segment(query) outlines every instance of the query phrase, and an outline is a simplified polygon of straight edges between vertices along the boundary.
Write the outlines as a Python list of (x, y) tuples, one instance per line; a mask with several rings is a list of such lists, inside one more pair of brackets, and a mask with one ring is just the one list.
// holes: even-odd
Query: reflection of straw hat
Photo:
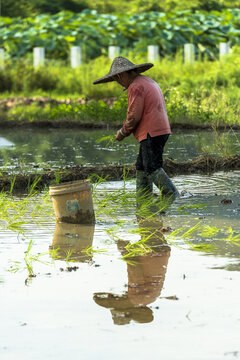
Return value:
[(136, 65), (129, 60), (123, 57), (119, 56), (114, 59), (111, 66), (109, 73), (105, 76), (94, 81), (93, 84), (96, 84), (109, 82), (114, 81), (114, 76), (127, 71), (133, 70), (139, 73), (145, 72), (145, 71), (149, 69), (154, 65), (151, 63), (145, 63), (138, 65)]
[(108, 293), (95, 293), (93, 298), (95, 302), (99, 305), (110, 309), (114, 323), (118, 325), (122, 325), (130, 323), (131, 319), (139, 323), (147, 323), (153, 321), (153, 315), (152, 310), (145, 306), (136, 306), (132, 304), (127, 295), (128, 294), (119, 295)]

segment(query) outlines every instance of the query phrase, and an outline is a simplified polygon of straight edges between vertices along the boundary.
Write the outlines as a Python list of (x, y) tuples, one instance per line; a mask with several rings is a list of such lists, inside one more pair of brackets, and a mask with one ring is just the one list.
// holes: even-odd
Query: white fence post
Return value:
[(194, 44), (191, 44), (189, 43), (184, 45), (184, 62), (189, 64), (193, 64), (195, 59), (195, 49)]
[(81, 47), (77, 46), (72, 46), (71, 49), (71, 66), (72, 68), (76, 68), (81, 65), (82, 65), (82, 51)]
[(119, 56), (120, 54), (120, 47), (118, 46), (109, 46), (108, 49), (108, 56), (110, 60), (113, 60), (114, 58)]
[(5, 53), (4, 49), (0, 48), (0, 69), (3, 70), (4, 68), (4, 61)]
[(229, 42), (225, 42), (227, 43), (220, 43), (219, 46), (219, 55), (220, 61), (226, 54), (230, 53), (230, 46)]
[(155, 45), (148, 45), (148, 61), (152, 62), (157, 61), (159, 61), (159, 46)]
[(33, 50), (33, 63), (34, 67), (36, 67), (44, 65), (45, 57), (45, 49), (42, 47), (35, 47)]

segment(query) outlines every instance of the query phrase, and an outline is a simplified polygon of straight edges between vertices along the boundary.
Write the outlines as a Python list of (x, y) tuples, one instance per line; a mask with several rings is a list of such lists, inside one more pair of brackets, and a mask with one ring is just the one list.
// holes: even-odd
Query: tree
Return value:
[(92, 10), (96, 10), (100, 13), (123, 13), (128, 12), (133, 13), (137, 13), (153, 11), (169, 12), (173, 11), (190, 10), (194, 11), (199, 9), (208, 11), (215, 10), (220, 11), (225, 8), (240, 8), (240, 0), (159, 0), (83, 0), (0, 0), (1, 4), (1, 15), (11, 17), (25, 17), (37, 15), (42, 13), (49, 14), (54, 14), (64, 10), (68, 10), (77, 13), (87, 8)]
[(34, 9), (34, 5), (33, 7), (32, 1), (24, 0), (17, 0), (19, 1), (11, 0), (0, 0), (1, 2), (1, 16), (8, 17), (26, 17), (35, 14)]
[(85, 0), (36, 0), (1, 0), (1, 16), (8, 17), (20, 17), (24, 18), (25, 17), (37, 15), (43, 13), (50, 14), (54, 14), (59, 12), (63, 10), (69, 10), (75, 12), (80, 12), (85, 8), (89, 7)]

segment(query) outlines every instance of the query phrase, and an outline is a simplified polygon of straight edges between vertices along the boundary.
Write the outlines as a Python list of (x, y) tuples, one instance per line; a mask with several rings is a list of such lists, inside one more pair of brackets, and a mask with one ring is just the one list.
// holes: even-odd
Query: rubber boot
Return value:
[(152, 194), (153, 188), (152, 178), (147, 175), (144, 171), (138, 170), (136, 172), (136, 190), (137, 204), (141, 206), (141, 204), (147, 201), (151, 198)]
[(136, 170), (136, 193), (137, 207), (140, 211), (138, 215), (141, 214), (141, 216), (150, 217), (165, 213), (165, 209), (168, 207), (170, 198), (166, 201), (167, 200), (162, 201), (154, 198), (153, 191), (153, 186), (152, 175), (148, 175), (143, 171)]
[(179, 196), (179, 193), (177, 189), (171, 180), (163, 169), (164, 168), (160, 168), (156, 170), (151, 174), (152, 182), (158, 187), (162, 194), (170, 197), (175, 198)]

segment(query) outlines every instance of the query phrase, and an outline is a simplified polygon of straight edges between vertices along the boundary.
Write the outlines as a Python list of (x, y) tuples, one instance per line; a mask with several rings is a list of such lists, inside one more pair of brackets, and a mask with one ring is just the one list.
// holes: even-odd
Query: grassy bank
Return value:
[[(2, 120), (10, 121), (31, 122), (46, 120), (56, 121), (69, 120), (78, 122), (111, 123), (121, 123), (125, 116), (127, 107), (127, 100), (126, 95), (116, 83), (109, 83), (95, 86), (91, 83), (98, 78), (108, 73), (111, 63), (107, 58), (102, 57), (81, 66), (77, 69), (72, 69), (64, 63), (55, 63), (49, 62), (44, 68), (34, 69), (27, 60), (11, 64), (7, 64), (5, 70), (0, 71), (0, 116)], [(171, 123), (223, 125), (239, 125), (240, 108), (239, 104), (240, 92), (240, 48), (236, 47), (231, 55), (226, 56), (222, 61), (198, 61), (191, 65), (183, 64), (181, 54), (173, 58), (164, 58), (146, 73), (160, 84), (164, 94), (168, 113)], [(2, 99), (20, 97), (37, 97), (29, 103), (5, 101)], [(147, 61), (144, 57), (139, 58), (130, 53), (128, 57), (134, 62), (139, 63)], [(101, 101), (114, 97), (116, 101), (109, 105), (107, 101)], [(39, 96), (49, 97), (51, 101), (43, 101), (38, 99)]]

